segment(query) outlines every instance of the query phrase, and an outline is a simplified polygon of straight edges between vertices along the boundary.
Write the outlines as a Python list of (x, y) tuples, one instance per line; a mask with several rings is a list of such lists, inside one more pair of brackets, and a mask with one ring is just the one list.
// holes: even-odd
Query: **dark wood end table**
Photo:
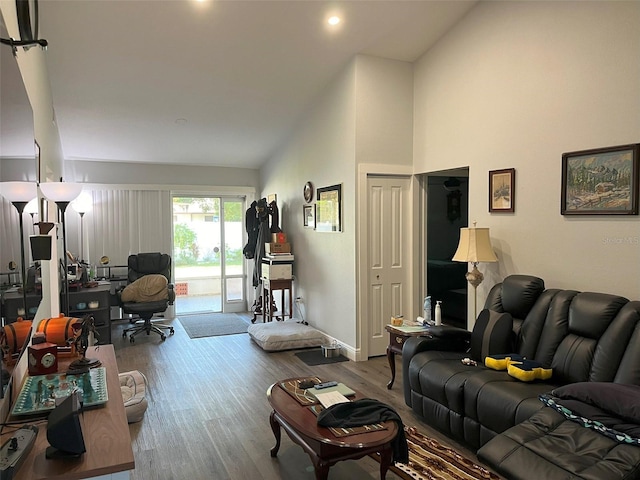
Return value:
[(386, 325), (385, 329), (389, 332), (389, 343), (386, 352), (392, 376), (386, 388), (391, 389), (395, 380), (396, 373), (395, 362), (395, 354), (402, 355), (402, 349), (404, 344), (407, 339), (413, 336), (430, 336), (428, 327), (423, 327), (417, 326), (413, 327), (401, 326), (397, 327), (390, 325)]
[[(263, 287), (262, 304), (263, 322), (272, 322), (274, 315), (277, 320), (286, 320), (287, 312), (285, 309), (285, 289), (288, 293), (289, 305), (288, 315), (290, 319), (293, 318), (292, 280), (292, 279), (271, 279), (262, 278)], [(277, 316), (277, 307), (275, 302), (274, 293), (277, 289), (281, 291), (281, 316)]]
[[(280, 447), (282, 426), (293, 442), (301, 446), (310, 457), (314, 466), (316, 480), (326, 480), (330, 466), (342, 460), (357, 459), (373, 453), (380, 453), (380, 478), (384, 480), (387, 472), (392, 462), (392, 450), (391, 443), (395, 438), (398, 432), (397, 422), (383, 422), (388, 429), (342, 437), (335, 437), (328, 428), (318, 426), (316, 416), (308, 407), (299, 403), (279, 385), (283, 382), (295, 381), (299, 379), (287, 379), (270, 386), (267, 392), (268, 400), (273, 409), (270, 415), (270, 423), (277, 444), (270, 451), (272, 457), (276, 457)], [(363, 395), (356, 391), (356, 398), (363, 398)]]

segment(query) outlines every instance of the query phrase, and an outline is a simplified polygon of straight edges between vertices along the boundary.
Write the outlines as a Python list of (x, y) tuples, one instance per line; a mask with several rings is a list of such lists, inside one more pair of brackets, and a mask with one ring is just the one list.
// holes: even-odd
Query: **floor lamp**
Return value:
[(37, 193), (36, 184), (31, 182), (12, 181), (14, 182), (3, 182), (0, 187), (2, 195), (13, 204), (19, 214), (20, 241), (21, 253), (21, 276), (22, 290), (24, 309), (24, 318), (28, 318), (27, 296), (26, 287), (26, 267), (24, 243), (23, 218), (23, 213), (26, 206), (30, 201), (36, 197)]
[(68, 277), (68, 265), (66, 239), (66, 228), (65, 215), (66, 209), (70, 202), (76, 198), (80, 193), (82, 189), (82, 184), (59, 182), (46, 182), (40, 184), (40, 188), (44, 196), (49, 200), (55, 202), (59, 210), (62, 224), (63, 251), (62, 255), (63, 259), (63, 272), (64, 304), (63, 312), (68, 316), (70, 302), (69, 298)]
[(38, 198), (34, 198), (27, 204), (24, 211), (31, 216), (32, 224), (32, 231), (34, 235), (36, 234), (35, 227), (36, 227), (35, 216), (39, 214)]
[(90, 264), (90, 262), (87, 262), (84, 256), (84, 228), (83, 221), (85, 213), (91, 210), (92, 206), (92, 199), (90, 195), (86, 192), (82, 192), (72, 203), (72, 207), (80, 216), (80, 253), (79, 258), (81, 263)]
[(489, 263), (498, 261), (491, 245), (489, 232), (489, 228), (475, 228), (476, 222), (474, 222), (473, 228), (461, 228), (459, 245), (452, 259), (454, 261), (472, 263), (473, 267), (471, 271), (467, 272), (465, 276), (467, 280), (474, 288), (474, 322), (477, 317), (477, 287), (482, 283), (484, 276), (477, 268), (478, 263), (483, 262)]

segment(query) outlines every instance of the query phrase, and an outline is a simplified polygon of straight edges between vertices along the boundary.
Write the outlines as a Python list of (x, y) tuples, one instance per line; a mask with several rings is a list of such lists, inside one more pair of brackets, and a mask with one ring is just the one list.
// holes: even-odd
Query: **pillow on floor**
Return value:
[(142, 420), (148, 404), (146, 397), (147, 382), (145, 376), (138, 370), (120, 373), (119, 378), (122, 397), (125, 407), (128, 423), (133, 423)]
[(247, 330), (251, 339), (265, 351), (277, 351), (321, 346), (327, 342), (327, 338), (323, 333), (316, 329), (298, 322), (296, 319), (285, 321), (276, 321), (264, 323), (258, 323), (250, 325)]

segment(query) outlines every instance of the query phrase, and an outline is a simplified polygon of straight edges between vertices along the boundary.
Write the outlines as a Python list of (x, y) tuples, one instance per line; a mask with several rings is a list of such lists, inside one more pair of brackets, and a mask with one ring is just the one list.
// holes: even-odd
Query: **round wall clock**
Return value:
[(303, 192), (304, 198), (307, 203), (311, 202), (313, 198), (313, 186), (311, 182), (307, 182), (304, 186)]

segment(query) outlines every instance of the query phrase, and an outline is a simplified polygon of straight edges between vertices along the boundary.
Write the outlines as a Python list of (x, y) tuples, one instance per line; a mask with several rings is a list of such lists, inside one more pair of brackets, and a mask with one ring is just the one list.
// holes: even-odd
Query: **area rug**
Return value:
[(237, 314), (223, 314), (210, 313), (206, 314), (184, 315), (177, 317), (191, 339), (216, 336), (246, 333), (249, 323), (241, 316)]
[(335, 357), (325, 357), (322, 352), (322, 349), (314, 349), (295, 353), (295, 357), (296, 356), (309, 366), (313, 366), (320, 365), (329, 364), (347, 361), (350, 359), (342, 355)]
[[(409, 464), (395, 464), (390, 468), (395, 474), (406, 480), (500, 480), (500, 477), (483, 466), (469, 459), (452, 448), (444, 446), (437, 441), (423, 435), (414, 427), (405, 427), (405, 432), (409, 449)], [(374, 458), (379, 461), (377, 454)]]

